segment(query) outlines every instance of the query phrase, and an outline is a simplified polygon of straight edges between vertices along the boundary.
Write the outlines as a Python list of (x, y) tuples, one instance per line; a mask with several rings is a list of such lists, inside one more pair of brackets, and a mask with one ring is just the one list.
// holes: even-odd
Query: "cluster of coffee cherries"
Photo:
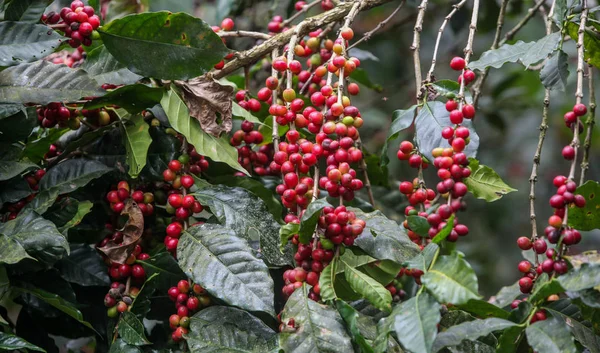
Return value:
[(74, 68), (80, 66), (83, 62), (86, 56), (84, 49), (80, 45), (76, 50), (70, 51), (64, 50), (50, 55), (43, 59), (50, 62), (54, 64), (64, 64), (69, 67)]
[[(238, 161), (245, 169), (258, 175), (263, 176), (272, 174), (270, 166), (273, 158), (273, 144), (268, 144), (260, 146), (257, 151), (253, 151), (253, 145), (260, 145), (263, 140), (263, 136), (258, 130), (254, 130), (255, 124), (249, 121), (243, 121), (241, 125), (241, 129), (235, 132), (230, 140), (231, 145), (236, 147), (238, 152)], [(239, 171), (236, 175), (242, 176), (244, 174)]]
[[(143, 251), (142, 246), (138, 244), (123, 264), (116, 263), (105, 257), (105, 261), (109, 266), (109, 275), (113, 281), (109, 292), (105, 295), (104, 303), (107, 308), (107, 316), (113, 318), (128, 310), (146, 279), (146, 274), (144, 269), (141, 265), (136, 263), (137, 260), (148, 260), (151, 256)], [(114, 232), (111, 239), (119, 238), (119, 235), (114, 235), (121, 232)], [(100, 247), (106, 244), (106, 237), (98, 246)], [(127, 292), (127, 283), (129, 283), (129, 288)], [(123, 236), (120, 234), (121, 242)]]
[[(320, 274), (333, 258), (334, 254), (334, 244), (326, 238), (317, 239), (313, 239), (307, 244), (303, 244), (299, 243), (298, 235), (294, 235), (292, 239), (292, 243), (297, 246), (297, 251), (294, 256), (297, 266), (296, 268), (285, 271), (283, 277), (285, 285), (282, 289), (284, 298), (288, 298), (297, 288), (301, 287), (304, 282), (312, 286), (308, 296), (311, 300), (318, 301), (320, 298), (320, 291), (319, 280)], [(316, 246), (313, 250), (314, 242), (317, 242)]]
[(101, 108), (99, 109), (90, 109), (92, 110), (84, 109), (81, 110), (81, 115), (85, 118), (87, 122), (93, 125), (100, 126), (105, 126), (113, 122), (118, 120), (118, 116), (114, 111)]
[(74, 109), (70, 109), (61, 103), (59, 102), (54, 102), (44, 106), (40, 107), (36, 109), (39, 125), (45, 128), (51, 128), (57, 125), (63, 127), (67, 126), (75, 131), (80, 127), (80, 123), (78, 111)]
[[(547, 319), (547, 314), (545, 310), (543, 309), (538, 309), (534, 314), (529, 322), (531, 324), (532, 324), (538, 321), (543, 321)], [(520, 303), (526, 301), (527, 297), (523, 299), (516, 299), (512, 302), (511, 303), (511, 308), (514, 309), (518, 308), (518, 307)], [(560, 298), (556, 295), (552, 295), (546, 300), (551, 301), (555, 301), (559, 299)]]
[(45, 159), (47, 159), (55, 157), (61, 154), (62, 152), (56, 144), (51, 144), (49, 147), (48, 151), (45, 153), (44, 158)]
[[(221, 26), (212, 26), (212, 30), (216, 33), (220, 32), (221, 31), (232, 31), (235, 25), (234, 21), (230, 18), (226, 18), (221, 21)], [(215, 70), (219, 70), (223, 68), (225, 64), (225, 60), (229, 60), (233, 58), (234, 54), (233, 52), (226, 55), (225, 58), (218, 63), (214, 65)], [(223, 43), (225, 43), (225, 38), (222, 38)]]
[(42, 16), (42, 21), (48, 24), (65, 24), (60, 29), (64, 31), (65, 36), (71, 38), (68, 42), (72, 48), (76, 48), (83, 44), (85, 46), (90, 46), (92, 43), (92, 37), (95, 31), (100, 25), (100, 18), (96, 15), (93, 7), (84, 5), (81, 0), (74, 0), (69, 7), (65, 7), (61, 9), (60, 13), (51, 12)]
[[(577, 122), (580, 117), (584, 116), (587, 112), (587, 106), (581, 103), (577, 103), (579, 104), (575, 104), (572, 110), (564, 114), (564, 120), (567, 127), (574, 129)], [(571, 145), (566, 145), (562, 151), (562, 155), (565, 160), (572, 161), (575, 157), (575, 147)], [(582, 126), (580, 121), (580, 124), (577, 128), (581, 130)]]
[(403, 289), (403, 285), (402, 283), (403, 277), (412, 277), (417, 284), (420, 285), (421, 281), (420, 279), (424, 272), (417, 269), (401, 268), (398, 274), (394, 280), (385, 287), (389, 291), (392, 296), (393, 300), (397, 302), (402, 300), (406, 297), (406, 293)]
[(464, 76), (466, 86), (475, 80), (476, 76), (474, 72), (466, 68), (466, 61), (461, 57), (454, 57), (450, 63), (450, 67), (456, 71), (460, 71), (464, 72), (458, 77), (458, 83), (461, 84)]
[(106, 198), (110, 205), (112, 211), (118, 214), (122, 212), (128, 199), (130, 198), (135, 201), (138, 207), (144, 216), (151, 216), (154, 212), (154, 194), (151, 192), (145, 192), (140, 189), (136, 190), (130, 189), (129, 183), (126, 181), (120, 181), (117, 186), (107, 193)]
[[(249, 98), (247, 90), (240, 90), (235, 94), (235, 98), (238, 104), (244, 109), (255, 113), (260, 111), (262, 107), (260, 101), (254, 98)], [(269, 90), (269, 98), (271, 93)]]
[(194, 184), (194, 180), (192, 176), (184, 172), (184, 169), (189, 169), (190, 165), (181, 162), (189, 162), (189, 155), (183, 155), (178, 159), (169, 161), (168, 168), (163, 173), (163, 177), (165, 181), (171, 184), (171, 188), (168, 191), (168, 195), (165, 209), (167, 213), (173, 215), (173, 219), (166, 229), (166, 235), (164, 242), (167, 250), (173, 254), (175, 254), (177, 247), (179, 238), (190, 217), (195, 214), (202, 212), (204, 208), (201, 203), (192, 195), (186, 193)]
[(39, 169), (23, 175), (24, 180), (26, 181), (33, 193), (22, 199), (15, 202), (6, 203), (2, 208), (2, 222), (4, 222), (15, 219), (18, 215), (21, 210), (30, 202), (31, 202), (36, 195), (35, 191), (36, 192), (39, 188), (38, 183), (46, 173), (44, 169)]
[(190, 322), (190, 317), (199, 310), (208, 306), (211, 304), (211, 300), (206, 291), (198, 284), (193, 284), (187, 280), (180, 280), (177, 284), (177, 286), (171, 287), (168, 291), (168, 296), (176, 305), (176, 314), (171, 315), (169, 318), (169, 324), (172, 331), (172, 340), (177, 343), (183, 339), (183, 335), (188, 333)]
[(328, 206), (323, 209), (322, 214), (319, 219), (318, 225), (320, 230), (323, 230), (324, 236), (335, 245), (343, 244), (347, 246), (352, 246), (356, 237), (361, 234), (366, 225), (365, 221), (357, 218), (354, 212), (350, 211), (349, 212), (345, 206), (332, 207)]

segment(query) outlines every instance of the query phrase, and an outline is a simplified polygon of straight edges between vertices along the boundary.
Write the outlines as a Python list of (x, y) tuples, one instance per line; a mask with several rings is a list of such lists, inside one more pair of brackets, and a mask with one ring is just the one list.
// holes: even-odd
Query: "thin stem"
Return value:
[(535, 14), (545, 2), (547, 0), (539, 0), (532, 8), (528, 9), (527, 15), (516, 25), (512, 29), (508, 31), (502, 40), (499, 45), (506, 43), (506, 41), (511, 40), (515, 36), (517, 32), (521, 30)]
[(305, 5), (303, 7), (300, 11), (297, 12), (289, 18), (282, 22), (282, 27), (285, 27), (290, 24), (297, 18), (303, 14), (304, 14), (309, 11), (308, 10), (317, 5), (321, 3), (321, 0), (313, 0), (312, 2)]
[[(478, 16), (479, 6), (479, 0), (474, 0), (472, 13), (471, 20), (469, 27), (469, 34), (466, 47), (465, 45), (464, 53), (465, 67), (467, 67), (471, 56), (473, 52), (473, 45), (474, 37), (477, 27)], [(464, 95), (465, 85), (464, 74), (466, 69), (462, 69), (462, 78), (459, 91), (459, 110), (461, 110), (464, 102)]]
[(67, 28), (69, 26), (65, 23), (61, 23), (57, 24), (48, 24), (47, 26), (53, 29), (63, 30)]
[(271, 38), (272, 36), (271, 35), (259, 32), (249, 31), (235, 30), (237, 31), (220, 31), (216, 34), (223, 38), (230, 37), (244, 37), (267, 40)]
[(433, 73), (435, 69), (437, 55), (442, 36), (446, 26), (449, 22), (453, 15), (465, 4), (467, 0), (462, 0), (458, 3), (453, 5), (453, 8), (449, 14), (445, 17), (443, 22), (439, 29), (434, 49), (432, 61), (430, 68), (427, 75), (426, 82), (432, 82), (433, 78)]
[[(272, 127), (272, 139), (274, 147), (274, 151), (277, 152), (279, 151), (279, 139), (280, 141), (278, 124), (274, 116), (273, 118)], [(277, 104), (277, 88), (272, 90), (272, 100), (273, 104)], [(278, 48), (274, 48), (272, 52), (272, 62), (279, 56)], [(278, 74), (276, 69), (272, 68), (271, 75), (276, 78)]]
[(420, 38), (425, 14), (428, 2), (428, 0), (423, 0), (419, 6), (419, 10), (415, 24), (414, 29), (413, 41), (410, 48), (413, 52), (413, 58), (415, 77), (416, 92), (417, 100), (420, 100), (422, 93), (422, 82), (423, 80), (421, 71), (420, 54)]
[(589, 168), (589, 156), (591, 145), (592, 133), (594, 128), (595, 122), (595, 108), (596, 110), (595, 92), (593, 78), (593, 66), (589, 64), (588, 69), (588, 80), (589, 102), (589, 109), (588, 116), (586, 122), (587, 127), (586, 136), (584, 141), (583, 152), (583, 158), (581, 164), (580, 186), (585, 182), (585, 177), (586, 173)]
[[(379, 23), (376, 27), (369, 31), (364, 34), (363, 37), (358, 40), (348, 47), (347, 50), (349, 50), (357, 46), (362, 43), (362, 42), (367, 41), (371, 38), (373, 34), (384, 27), (399, 11), (403, 6), (405, 4), (405, 0), (402, 0), (395, 10), (385, 19)], [(465, 1), (467, 0), (463, 0), (463, 2)]]

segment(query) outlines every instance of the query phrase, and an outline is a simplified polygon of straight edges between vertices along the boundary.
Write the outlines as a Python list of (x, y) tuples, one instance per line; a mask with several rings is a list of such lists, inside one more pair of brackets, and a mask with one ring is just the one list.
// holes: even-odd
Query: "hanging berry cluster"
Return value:
[(46, 173), (44, 169), (40, 169), (26, 174), (22, 177), (27, 183), (32, 192), (31, 194), (20, 200), (13, 202), (8, 202), (4, 204), (0, 210), (0, 214), (3, 215), (1, 221), (4, 222), (15, 219), (21, 210), (30, 202), (35, 198), (38, 187), (39, 189), (38, 183)]
[(176, 304), (176, 314), (171, 315), (169, 318), (169, 323), (170, 327), (173, 331), (171, 337), (174, 342), (178, 342), (183, 339), (183, 335), (188, 333), (190, 322), (190, 317), (199, 310), (210, 305), (211, 304), (211, 300), (204, 289), (198, 284), (194, 284), (188, 280), (180, 280), (177, 284), (177, 286), (171, 287), (168, 291), (169, 299)]
[[(270, 166), (273, 156), (273, 144), (268, 144), (260, 146), (257, 151), (253, 151), (253, 146), (260, 145), (263, 141), (263, 135), (257, 130), (255, 130), (255, 124), (245, 120), (241, 125), (241, 129), (235, 132), (230, 140), (230, 144), (236, 147), (238, 152), (238, 162), (250, 173), (254, 172), (257, 176), (263, 176), (272, 174)], [(236, 175), (243, 176), (243, 173), (237, 171)], [(245, 91), (239, 91), (236, 97), (239, 93)]]
[(65, 7), (61, 9), (60, 13), (51, 12), (42, 16), (42, 22), (52, 25), (63, 25), (55, 28), (64, 31), (65, 36), (70, 38), (68, 44), (73, 48), (77, 48), (81, 45), (88, 46), (92, 45), (92, 37), (94, 32), (100, 25), (100, 18), (96, 15), (93, 7), (84, 5), (81, 0), (74, 0), (69, 7)]

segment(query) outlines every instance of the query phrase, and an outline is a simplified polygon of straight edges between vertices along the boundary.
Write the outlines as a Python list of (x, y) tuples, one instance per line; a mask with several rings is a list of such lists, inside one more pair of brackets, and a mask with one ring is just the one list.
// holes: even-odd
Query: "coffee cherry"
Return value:
[(573, 108), (573, 112), (578, 116), (582, 116), (586, 114), (587, 112), (587, 108), (584, 104), (580, 103), (576, 104), (575, 104)]
[(221, 28), (225, 31), (229, 31), (233, 30), (234, 26), (234, 21), (230, 18), (226, 18), (222, 20), (221, 24)]
[(450, 67), (454, 70), (459, 71), (464, 69), (466, 65), (466, 63), (464, 59), (460, 57), (455, 57), (451, 60), (450, 65)]
[(527, 273), (530, 272), (532, 266), (530, 262), (525, 260), (523, 261), (521, 261), (518, 266), (519, 271), (523, 273)]
[(183, 187), (187, 189), (191, 188), (194, 184), (194, 180), (192, 176), (188, 175), (183, 175), (180, 180)]
[(527, 277), (524, 277), (520, 279), (518, 283), (519, 283), (520, 289), (522, 293), (529, 293), (533, 287), (533, 282), (531, 278)]
[(573, 160), (575, 157), (575, 149), (570, 145), (568, 145), (563, 148), (562, 153), (563, 158), (567, 160)]
[(140, 265), (136, 264), (132, 266), (132, 276), (137, 279), (144, 279), (146, 275), (145, 272), (144, 268)]

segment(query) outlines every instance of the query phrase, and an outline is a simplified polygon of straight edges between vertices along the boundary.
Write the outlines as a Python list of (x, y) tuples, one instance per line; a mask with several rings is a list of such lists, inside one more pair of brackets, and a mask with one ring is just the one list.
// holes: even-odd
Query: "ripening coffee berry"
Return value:
[(575, 149), (570, 145), (568, 145), (563, 148), (562, 153), (563, 158), (567, 160), (573, 160), (575, 157)]
[(584, 104), (580, 103), (577, 103), (573, 108), (573, 112), (578, 116), (582, 116), (586, 114), (587, 112), (587, 108)]
[(225, 31), (231, 31), (234, 27), (234, 21), (230, 18), (224, 18), (221, 24), (221, 28)]
[(459, 71), (464, 69), (466, 64), (465, 60), (461, 57), (455, 57), (451, 60), (450, 65), (450, 67), (454, 70)]

